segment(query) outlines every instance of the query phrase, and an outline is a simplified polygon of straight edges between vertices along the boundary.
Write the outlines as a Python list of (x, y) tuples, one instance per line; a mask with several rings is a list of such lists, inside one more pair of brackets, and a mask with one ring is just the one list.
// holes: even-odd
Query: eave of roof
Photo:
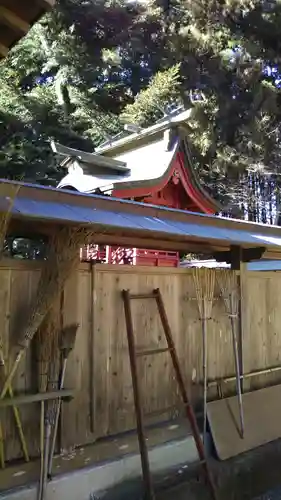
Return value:
[(52, 150), (57, 154), (65, 157), (61, 165), (65, 168), (67, 168), (69, 162), (73, 159), (81, 160), (84, 163), (91, 165), (108, 169), (115, 171), (127, 173), (129, 170), (125, 162), (121, 161), (111, 158), (107, 158), (103, 156), (93, 153), (86, 152), (68, 147), (62, 145), (53, 141), (51, 143)]
[(141, 187), (149, 189), (156, 184), (157, 185), (167, 174), (178, 148), (178, 141), (175, 141), (172, 147), (167, 151), (165, 148), (166, 143), (162, 135), (159, 141), (152, 142), (140, 148), (130, 151), (114, 160), (111, 158), (100, 156), (102, 160), (110, 162), (114, 161), (119, 164), (127, 165), (126, 171), (124, 171), (124, 175), (109, 175), (109, 171), (101, 173), (94, 173), (90, 175), (70, 173), (62, 179), (58, 185), (59, 188), (70, 186), (81, 192), (88, 193), (94, 192), (98, 190), (102, 192), (110, 192), (120, 189), (132, 189), (137, 187)]
[[(185, 189), (190, 189), (187, 194), (198, 208), (205, 212), (221, 212), (222, 208), (219, 203), (212, 198), (202, 186), (198, 177), (193, 167), (186, 138), (186, 130), (178, 125), (171, 133), (174, 137), (174, 142), (167, 152), (167, 141), (164, 134), (169, 134), (169, 129), (163, 129), (157, 132), (157, 140), (155, 140), (155, 134), (148, 137), (148, 142), (144, 145), (137, 144), (135, 148), (131, 148), (114, 159), (100, 156), (103, 160), (111, 162), (115, 161), (127, 166), (127, 170), (123, 177), (119, 175), (113, 176), (106, 172), (102, 173), (82, 174), (74, 172), (67, 175), (58, 183), (58, 188), (66, 188), (71, 187), (83, 193), (93, 193), (98, 191), (115, 195), (122, 198), (134, 197), (138, 198), (147, 196), (156, 190), (160, 190), (169, 180), (177, 153), (181, 151), (184, 156), (184, 161), (179, 160), (178, 169), (183, 172)], [(85, 159), (81, 152), (80, 157), (85, 160), (90, 159), (94, 156), (85, 152)], [(63, 148), (64, 153), (69, 154), (70, 148)]]
[(56, 0), (31, 0), (27, 1), (21, 0), (0, 0), (0, 59), (7, 56), (10, 48), (22, 38), (28, 32), (31, 27), (38, 19), (55, 5)]
[(7, 197), (11, 196), (11, 191), (18, 185), (19, 190), (12, 209), (12, 219), (20, 221), (28, 221), (28, 226), (32, 221), (36, 224), (40, 221), (40, 231), (45, 226), (65, 225), (82, 226), (92, 228), (95, 244), (111, 244), (144, 248), (156, 248), (165, 250), (194, 251), (210, 253), (229, 250), (234, 244), (243, 248), (251, 248), (264, 247), (266, 251), (263, 257), (270, 259), (281, 259), (281, 231), (279, 227), (256, 224), (213, 216), (168, 209), (129, 201), (92, 195), (83, 195), (76, 193), (39, 186), (6, 181), (2, 181), (0, 185), (0, 210), (6, 211), (8, 203)]

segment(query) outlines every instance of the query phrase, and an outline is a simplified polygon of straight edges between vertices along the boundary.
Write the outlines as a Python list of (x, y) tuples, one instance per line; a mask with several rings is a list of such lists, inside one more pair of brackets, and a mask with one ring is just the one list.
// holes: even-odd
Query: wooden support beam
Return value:
[(36, 403), (43, 401), (50, 400), (60, 399), (68, 401), (74, 398), (74, 390), (59, 390), (57, 391), (48, 392), (32, 394), (27, 394), (16, 396), (12, 398), (7, 398), (0, 400), (0, 409), (9, 407), (14, 406), (19, 406), (27, 404)]
[(56, 2), (56, 0), (36, 0), (36, 3), (40, 6), (45, 10), (49, 10), (53, 8)]
[(6, 8), (7, 7), (0, 6), (0, 20), (5, 24), (13, 29), (15, 29), (23, 33), (27, 33), (28, 32), (30, 28), (30, 24), (21, 18), (16, 14), (12, 11)]
[(230, 263), (233, 270), (239, 270), (241, 262), (245, 263), (261, 259), (266, 251), (266, 247), (242, 248), (238, 246), (232, 245), (229, 251), (215, 252), (214, 256), (218, 262), (225, 262)]
[(0, 56), (6, 57), (9, 51), (9, 50), (6, 46), (1, 43), (0, 44)]

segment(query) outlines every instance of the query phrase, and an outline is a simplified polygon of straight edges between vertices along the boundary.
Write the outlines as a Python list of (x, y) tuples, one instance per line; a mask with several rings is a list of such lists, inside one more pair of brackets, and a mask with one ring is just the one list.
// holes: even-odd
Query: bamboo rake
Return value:
[(245, 429), (244, 426), (244, 416), (242, 396), (241, 381), (238, 347), (237, 336), (237, 332), (239, 312), (239, 299), (237, 277), (234, 271), (226, 270), (220, 270), (217, 275), (218, 283), (221, 291), (221, 295), (224, 302), (226, 311), (229, 317), (231, 325), (231, 329), (233, 349), (233, 353), (235, 366), (236, 388), (239, 408), (240, 430), (241, 438), (243, 438)]
[(208, 368), (207, 362), (208, 360), (208, 345), (207, 326), (207, 322), (211, 317), (214, 297), (215, 277), (214, 270), (206, 268), (195, 268), (193, 271), (193, 276), (196, 296), (200, 319), (202, 324), (202, 343), (203, 347), (202, 351), (203, 365), (203, 383), (204, 387), (203, 392), (203, 439), (204, 445), (206, 442), (207, 420), (207, 390)]

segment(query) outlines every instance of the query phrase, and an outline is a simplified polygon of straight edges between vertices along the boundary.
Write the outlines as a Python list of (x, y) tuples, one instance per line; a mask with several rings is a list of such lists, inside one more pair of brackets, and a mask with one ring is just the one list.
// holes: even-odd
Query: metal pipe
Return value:
[[(48, 475), (51, 476), (52, 472), (53, 456), (54, 456), (56, 441), (58, 429), (59, 420), (61, 408), (61, 404), (62, 400), (58, 399), (58, 404), (55, 415), (55, 419), (53, 432), (51, 444), (50, 449), (50, 454), (48, 460)], [(67, 358), (63, 359), (63, 363), (60, 381), (60, 390), (62, 390), (64, 384), (65, 374), (67, 362)]]
[(48, 478), (48, 464), (49, 454), (50, 442), (51, 430), (50, 415), (47, 414), (49, 413), (47, 410), (45, 423), (44, 440), (44, 449), (43, 464), (42, 481), (42, 485), (40, 493), (41, 493), (40, 500), (45, 500), (46, 491)]
[[(255, 371), (246, 373), (244, 374), (240, 374), (240, 380), (251, 378), (258, 376), (264, 375), (281, 371), (281, 366), (275, 366), (277, 367), (272, 367), (265, 369)], [(233, 382), (236, 380), (236, 376), (228, 376), (230, 377), (220, 378), (222, 379), (212, 380), (208, 381), (208, 387), (213, 387), (220, 383), (228, 383)]]
[[(244, 422), (244, 417), (242, 397), (241, 382), (240, 367), (239, 363), (238, 348), (236, 334), (236, 326), (237, 314), (235, 317), (232, 313), (230, 316), (233, 347), (233, 352), (235, 364), (236, 377), (236, 388), (238, 400), (239, 410), (240, 426), (241, 434), (241, 438), (244, 438), (244, 429), (245, 431)], [(230, 293), (230, 299), (231, 311), (234, 311), (233, 298), (233, 293)]]

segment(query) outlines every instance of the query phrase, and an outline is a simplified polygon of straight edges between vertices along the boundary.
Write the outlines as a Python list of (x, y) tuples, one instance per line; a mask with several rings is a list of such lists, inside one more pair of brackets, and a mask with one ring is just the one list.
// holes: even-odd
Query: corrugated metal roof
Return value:
[[(281, 271), (281, 261), (275, 260), (262, 260), (260, 261), (247, 263), (247, 271)], [(200, 267), (211, 268), (230, 268), (230, 264), (218, 262), (213, 259), (206, 260), (195, 260), (185, 261), (181, 262), (180, 267), (187, 268), (197, 267), (202, 268)]]
[(247, 267), (249, 271), (281, 271), (281, 261), (275, 260), (270, 260), (266, 261), (261, 261), (248, 263)]
[(43, 221), (38, 226), (38, 230), (46, 231), (43, 225), (67, 223), (74, 225), (90, 225), (95, 237), (95, 241), (100, 244), (115, 244), (123, 246), (137, 246), (141, 248), (157, 248), (161, 250), (177, 250), (187, 252), (206, 252), (210, 253), (229, 250), (232, 245), (239, 245), (244, 248), (255, 247), (267, 247), (264, 257), (271, 260), (281, 258), (281, 231), (279, 227), (254, 223), (162, 207), (109, 197), (85, 194), (42, 186), (2, 180), (0, 184), (0, 211), (7, 210), (9, 196), (13, 197), (15, 189), (19, 188), (13, 208), (12, 213), (16, 226), (23, 220), (29, 222)]
[[(229, 245), (253, 246), (277, 247), (281, 247), (281, 232), (279, 237), (269, 237), (258, 233), (258, 226), (256, 232), (227, 228), (213, 227), (205, 223), (203, 217), (200, 224), (191, 223), (173, 220), (165, 218), (165, 213), (162, 218), (149, 216), (104, 210), (93, 207), (88, 207), (55, 202), (49, 202), (18, 197), (15, 201), (13, 208), (13, 214), (35, 219), (74, 223), (96, 226), (102, 226), (110, 228), (118, 228), (124, 230), (128, 229), (138, 231), (144, 230), (148, 232), (153, 232), (155, 238), (157, 234), (167, 234), (171, 237), (175, 236), (180, 237), (184, 240), (188, 240), (191, 237), (210, 243), (218, 241), (223, 241)], [(1, 203), (2, 207), (5, 200), (2, 197)]]

